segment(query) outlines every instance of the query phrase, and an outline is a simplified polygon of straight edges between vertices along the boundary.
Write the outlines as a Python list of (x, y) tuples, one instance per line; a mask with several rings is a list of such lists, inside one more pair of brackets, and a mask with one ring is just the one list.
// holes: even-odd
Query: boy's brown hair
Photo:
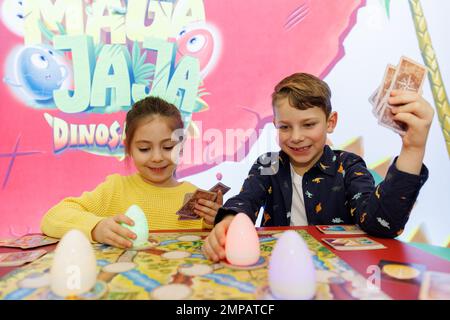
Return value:
[(331, 96), (331, 91), (328, 85), (319, 78), (307, 73), (295, 73), (283, 79), (276, 85), (272, 94), (272, 105), (274, 108), (276, 103), (279, 99), (288, 98), (289, 103), (292, 107), (302, 110), (314, 107), (320, 107), (324, 112), (327, 119), (331, 113), (332, 109), (330, 100)]

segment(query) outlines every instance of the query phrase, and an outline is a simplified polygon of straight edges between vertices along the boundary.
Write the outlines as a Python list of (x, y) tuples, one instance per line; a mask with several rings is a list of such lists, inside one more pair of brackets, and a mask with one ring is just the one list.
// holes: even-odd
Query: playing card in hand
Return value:
[(372, 112), (374, 112), (376, 105), (376, 98), (378, 95), (378, 91), (379, 93), (380, 88), (377, 88), (368, 99), (371, 104), (372, 104), (373, 108)]
[(202, 199), (210, 200), (211, 201), (215, 201), (217, 196), (217, 193), (204, 190), (200, 189), (197, 189), (190, 199), (182, 206), (180, 210), (178, 210), (176, 214), (180, 215), (179, 220), (183, 220), (192, 219), (190, 220), (200, 219), (201, 217), (197, 215), (194, 211), (195, 203), (196, 205), (197, 200)]
[(392, 112), (392, 107), (388, 102), (389, 97), (392, 90), (403, 90), (416, 92), (420, 92), (426, 76), (427, 68), (406, 57), (402, 57), (397, 67), (390, 65), (387, 66), (382, 83), (375, 98), (371, 97), (370, 102), (374, 101), (372, 113), (378, 118), (379, 124), (392, 130), (402, 135), (406, 134), (407, 127), (404, 123), (394, 120), (394, 115)]
[(396, 70), (395, 66), (388, 64), (385, 71), (383, 79), (382, 84), (379, 91), (378, 90), (377, 95), (375, 98), (373, 113), (378, 119), (379, 115), (379, 112), (385, 97), (388, 92), (395, 74)]
[(214, 192), (216, 193), (220, 190), (222, 192), (222, 196), (223, 195), (228, 192), (231, 188), (220, 182), (217, 183), (217, 184), (210, 189), (209, 190), (210, 192)]

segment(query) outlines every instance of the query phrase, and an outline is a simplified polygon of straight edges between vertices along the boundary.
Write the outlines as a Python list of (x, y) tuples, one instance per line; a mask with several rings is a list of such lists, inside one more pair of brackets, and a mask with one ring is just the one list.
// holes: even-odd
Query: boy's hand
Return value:
[(128, 229), (120, 225), (119, 223), (124, 223), (133, 226), (134, 224), (133, 220), (123, 214), (119, 214), (112, 217), (102, 220), (96, 225), (92, 231), (92, 237), (94, 241), (111, 245), (115, 247), (122, 248), (131, 248), (134, 244), (127, 238), (136, 239), (136, 235)]
[(404, 149), (419, 150), (425, 149), (427, 138), (434, 114), (434, 110), (426, 100), (420, 95), (411, 91), (393, 90), (389, 99), (389, 104), (393, 106), (392, 110), (395, 120), (403, 122), (407, 125), (407, 129), (406, 133), (402, 138)]
[(234, 217), (235, 216), (227, 216), (219, 223), (212, 229), (208, 236), (205, 240), (202, 249), (203, 254), (209, 259), (217, 263), (220, 260), (225, 259), (226, 254), (225, 253), (226, 234), (229, 226)]
[(196, 205), (195, 203), (194, 211), (195, 213), (204, 219), (205, 223), (209, 225), (213, 225), (214, 224), (214, 220), (218, 210), (223, 204), (223, 196), (221, 191), (219, 189), (216, 200), (215, 202), (203, 199), (198, 199)]

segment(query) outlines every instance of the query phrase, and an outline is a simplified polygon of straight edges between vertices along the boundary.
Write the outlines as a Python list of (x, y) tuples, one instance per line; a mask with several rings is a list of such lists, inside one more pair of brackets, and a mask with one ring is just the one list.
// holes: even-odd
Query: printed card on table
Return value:
[(14, 252), (0, 253), (0, 267), (6, 267), (19, 266), (29, 262), (31, 262), (37, 259), (46, 253), (46, 251), (41, 249), (40, 250), (36, 250), (21, 252)]
[(354, 225), (316, 225), (316, 228), (320, 231), (325, 234), (337, 234), (346, 235), (359, 234), (366, 234), (366, 232), (365, 232), (358, 227), (360, 226)]
[(16, 239), (5, 241), (0, 241), (0, 247), (10, 247), (26, 249), (44, 246), (56, 243), (60, 240), (58, 239), (49, 237), (44, 235), (36, 234), (29, 234)]
[(424, 274), (426, 270), (426, 266), (421, 264), (403, 262), (388, 260), (380, 260), (379, 265), (383, 279), (414, 283), (420, 285), (423, 279)]
[(424, 300), (450, 300), (450, 273), (439, 272), (433, 271), (424, 272), (425, 274), (419, 294), (419, 299)]
[(367, 250), (382, 249), (386, 248), (384, 245), (369, 238), (365, 237), (354, 237), (350, 238), (323, 238), (322, 241), (323, 241), (332, 247), (337, 250), (343, 251), (358, 250)]

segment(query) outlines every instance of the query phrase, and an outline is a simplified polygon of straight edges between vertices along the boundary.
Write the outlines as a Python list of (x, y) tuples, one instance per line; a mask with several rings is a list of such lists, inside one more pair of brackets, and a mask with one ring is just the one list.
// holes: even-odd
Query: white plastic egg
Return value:
[(314, 298), (316, 290), (316, 273), (311, 253), (303, 239), (297, 232), (290, 230), (283, 233), (276, 243), (271, 255), (268, 270), (269, 285), (272, 294), (276, 299), (295, 300), (305, 300)]
[(83, 233), (78, 230), (73, 229), (66, 233), (56, 247), (54, 256), (50, 272), (50, 282), (51, 290), (57, 295), (63, 297), (79, 295), (89, 291), (95, 285), (97, 277), (96, 260), (93, 249), (88, 239)]

